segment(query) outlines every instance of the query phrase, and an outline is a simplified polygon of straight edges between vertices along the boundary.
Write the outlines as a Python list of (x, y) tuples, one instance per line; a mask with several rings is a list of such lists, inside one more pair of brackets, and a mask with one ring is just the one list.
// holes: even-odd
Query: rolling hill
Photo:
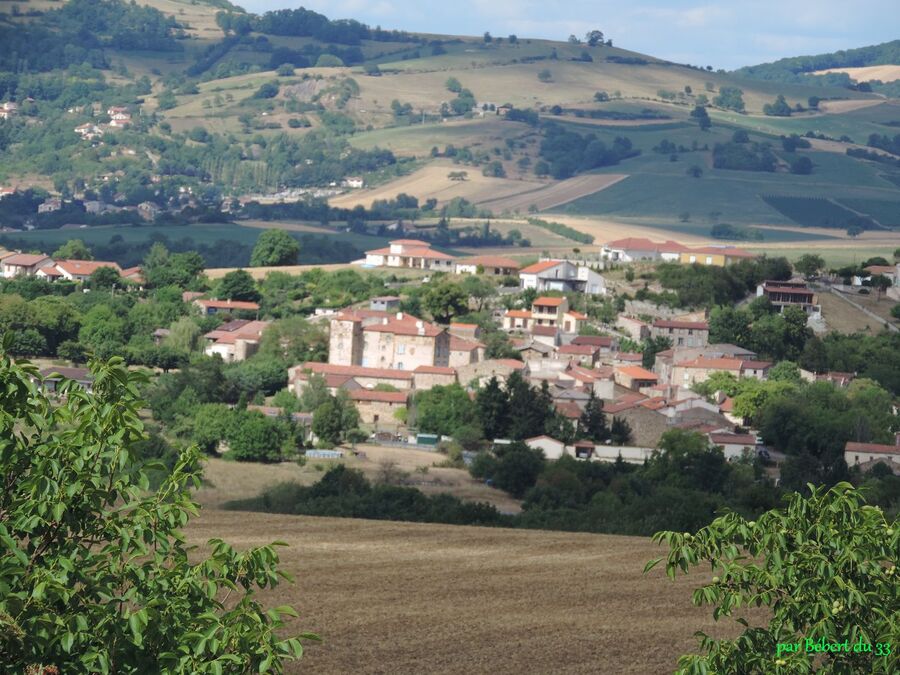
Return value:
[[(703, 236), (717, 222), (766, 227), (768, 241), (805, 240), (794, 229), (811, 224), (833, 228), (839, 238), (852, 226), (880, 232), (890, 240), (900, 212), (900, 150), (892, 139), (900, 120), (900, 102), (883, 93), (863, 90), (844, 76), (806, 76), (815, 69), (889, 63), (894, 43), (843, 53), (846, 59), (808, 57), (729, 72), (670, 62), (603, 43), (593, 46), (511, 36), (491, 39), (384, 31), (353, 22), (336, 22), (304, 9), (250, 16), (224, 1), (144, 0), (158, 33), (156, 42), (122, 31), (96, 29), (96, 43), (88, 53), (95, 66), (65, 64), (68, 80), (65, 97), (51, 87), (63, 70), (42, 64), (28, 80), (12, 72), (0, 79), (0, 97), (34, 100), (0, 141), (8, 152), (0, 168), (0, 182), (21, 186), (116, 183), (125, 194), (144, 196), (154, 174), (167, 186), (188, 186), (214, 197), (337, 184), (343, 175), (363, 175), (368, 187), (333, 198), (336, 206), (366, 205), (404, 193), (442, 207), (456, 197), (508, 218), (531, 211), (588, 217)], [(29, 15), (2, 16), (0, 32), (47, 31), (58, 34), (87, 29), (84, 11), (111, 12), (116, 0), (71, 0), (65, 4), (41, 0), (29, 4)], [(127, 105), (136, 122), (99, 143), (87, 144), (70, 131), (78, 124), (99, 119), (110, 104)], [(553, 128), (565, 131), (578, 147), (603, 148), (580, 162), (550, 161)], [(704, 108), (712, 126), (703, 130), (692, 112)], [(449, 184), (451, 171), (466, 171), (469, 179)], [(809, 143), (786, 144), (782, 137), (801, 136)], [(630, 149), (613, 156), (618, 138)], [(785, 110), (770, 114), (780, 96)], [(800, 67), (797, 77), (776, 75)]]

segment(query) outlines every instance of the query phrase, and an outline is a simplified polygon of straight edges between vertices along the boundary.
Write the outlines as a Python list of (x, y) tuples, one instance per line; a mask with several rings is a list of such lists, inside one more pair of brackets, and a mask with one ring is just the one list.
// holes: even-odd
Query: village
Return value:
[[(389, 268), (423, 270), (449, 279), (477, 276), (489, 282), (516, 277), (519, 286), (502, 289), (522, 299), (517, 306), (503, 306), (498, 297), (487, 306), (494, 329), (503, 333), (512, 352), (504, 358), (486, 357), (485, 326), (451, 319), (443, 324), (401, 310), (401, 294), (377, 296), (349, 307), (317, 309), (307, 320), (328, 329), (327, 359), (296, 362), (287, 370), (287, 390), (300, 399), (312, 381), (351, 401), (370, 442), (388, 441), (421, 450), (452, 439), (414, 424), (417, 394), (458, 384), (472, 399), (489, 384), (504, 386), (514, 374), (535, 388), (545, 387), (556, 413), (570, 423), (575, 436), (567, 439), (542, 434), (523, 440), (551, 461), (567, 456), (587, 461), (642, 463), (653, 454), (667, 430), (680, 429), (702, 434), (711, 446), (719, 446), (729, 461), (760, 457), (777, 477), (778, 453), (767, 448), (747, 419), (734, 411), (734, 397), (704, 385), (726, 374), (736, 381), (751, 379), (765, 383), (775, 363), (739, 345), (711, 341), (708, 310), (681, 312), (648, 302), (628, 301), (611, 322), (596, 321), (580, 310), (587, 298), (606, 298), (616, 293), (602, 270), (657, 262), (725, 267), (757, 256), (732, 246), (685, 247), (675, 242), (630, 238), (604, 243), (590, 260), (545, 259), (523, 266), (511, 258), (491, 255), (457, 258), (433, 249), (428, 242), (412, 239), (392, 240), (387, 248), (369, 251), (357, 264), (362, 269)], [(200, 291), (183, 291), (181, 299), (200, 317), (218, 317), (219, 324), (201, 335), (201, 351), (226, 363), (239, 363), (255, 355), (272, 321), (262, 316), (259, 302), (217, 298)], [(0, 251), (0, 275), (6, 279), (34, 278), (51, 282), (62, 280), (85, 284), (105, 269), (111, 287), (139, 292), (144, 283), (141, 267), (122, 269), (112, 261), (56, 260), (46, 255)], [(813, 326), (821, 314), (816, 293), (801, 275), (789, 279), (760, 281), (754, 294), (781, 313), (797, 307)], [(900, 435), (894, 445), (848, 442), (844, 451), (846, 464), (867, 469), (880, 462), (900, 467)], [(593, 440), (578, 432), (593, 401), (597, 401), (608, 423), (625, 430), (617, 439)], [(807, 382), (825, 381), (846, 389), (856, 377), (852, 372), (814, 372), (800, 369), (799, 376)], [(293, 412), (293, 421), (304, 426), (308, 445), (317, 446), (312, 413)], [(887, 275), (893, 285), (888, 294), (899, 292), (900, 266), (872, 269), (870, 273)], [(90, 372), (84, 368), (65, 368), (66, 376), (90, 386)], [(285, 412), (265, 400), (250, 407), (274, 418)], [(354, 451), (340, 447), (327, 451), (308, 449), (310, 456), (342, 457)], [(170, 328), (159, 326), (151, 336), (157, 346), (169, 338)], [(488, 444), (509, 443), (505, 438), (486, 438)]]

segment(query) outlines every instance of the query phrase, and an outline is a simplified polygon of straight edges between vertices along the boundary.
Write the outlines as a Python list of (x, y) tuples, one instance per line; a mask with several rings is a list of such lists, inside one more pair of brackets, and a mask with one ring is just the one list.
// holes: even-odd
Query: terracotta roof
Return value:
[(561, 264), (565, 261), (557, 260), (547, 260), (549, 261), (544, 261), (533, 264), (520, 270), (519, 274), (538, 274)]
[(388, 246), (384, 248), (371, 250), (364, 252), (368, 255), (388, 255), (392, 252)]
[(734, 399), (731, 397), (726, 397), (719, 406), (720, 412), (732, 412), (734, 408)]
[(711, 433), (709, 436), (711, 442), (717, 445), (743, 445), (753, 447), (755, 447), (757, 443), (756, 437), (748, 434)]
[(773, 292), (788, 293), (809, 295), (813, 295), (814, 291), (806, 287), (788, 286), (780, 286), (764, 284), (763, 287), (764, 291)]
[(557, 327), (553, 326), (533, 325), (531, 331), (533, 335), (545, 336), (549, 337), (552, 336), (556, 336), (559, 332)]
[(33, 266), (42, 261), (50, 259), (48, 256), (41, 254), (16, 254), (3, 259), (3, 264), (29, 267)]
[(436, 325), (416, 318), (410, 315), (403, 315), (403, 318), (392, 318), (380, 323), (374, 323), (363, 327), (363, 332), (372, 332), (389, 333), (397, 335), (435, 337), (444, 332), (444, 329)]
[(531, 318), (532, 316), (531, 312), (526, 310), (507, 310), (505, 316), (512, 318)]
[(380, 368), (374, 368), (359, 366), (351, 366), (339, 365), (315, 362), (305, 362), (298, 370), (298, 374), (306, 370), (319, 374), (344, 375), (352, 377), (367, 377), (389, 379), (408, 380), (412, 380), (413, 376), (412, 371), (404, 371), (392, 369)]
[(413, 248), (405, 251), (399, 255), (414, 257), (428, 258), (432, 259), (453, 260), (453, 256), (428, 248)]
[(96, 270), (100, 268), (108, 267), (120, 272), (121, 270), (118, 264), (114, 262), (100, 261), (70, 260), (61, 260), (56, 262), (57, 268), (72, 275), (82, 275), (89, 276)]
[[(519, 360), (506, 358), (507, 359), (494, 359), (493, 361), (500, 364), (516, 369), (525, 369), (525, 363)], [(488, 361), (483, 362), (488, 364)]]
[(639, 352), (617, 352), (614, 356), (615, 359), (620, 361), (635, 362), (643, 362), (643, 354)]
[(451, 335), (450, 340), (450, 345), (449, 347), (451, 351), (465, 351), (470, 352), (481, 347), (486, 346), (480, 342), (468, 340), (455, 336)]
[(665, 407), (668, 407), (668, 403), (661, 397), (654, 397), (639, 402), (638, 404), (642, 407), (647, 408), (653, 410), (658, 410)]
[(431, 374), (456, 375), (456, 369), (452, 367), (446, 367), (427, 365), (420, 365), (412, 372), (419, 373)]
[(696, 368), (719, 370), (741, 370), (743, 362), (741, 359), (705, 357), (697, 357), (695, 359), (674, 364), (679, 367)]
[(497, 267), (519, 269), (519, 263), (512, 259), (500, 256), (486, 256), (478, 256), (457, 261), (458, 264), (469, 265), (481, 265), (487, 267)]
[(349, 391), (349, 399), (356, 401), (366, 401), (392, 403), (401, 403), (405, 404), (407, 400), (407, 392), (396, 392), (361, 389), (354, 389)]
[(257, 310), (261, 307), (257, 303), (244, 301), (229, 301), (211, 300), (195, 299), (194, 302), (205, 308), (228, 309)]
[(49, 276), (56, 277), (63, 276), (62, 272), (52, 266), (48, 266), (40, 269), (39, 273)]
[(413, 246), (425, 248), (430, 248), (430, 243), (421, 240), (409, 239), (399, 239), (390, 241), (389, 244), (395, 245), (408, 246)]
[(650, 380), (657, 381), (659, 376), (639, 366), (619, 366), (616, 370), (620, 373), (625, 375), (633, 379), (644, 380)]
[(561, 401), (554, 404), (557, 411), (565, 417), (572, 419), (577, 419), (581, 417), (582, 411), (576, 403), (569, 401)]
[(589, 319), (587, 315), (574, 310), (570, 310), (565, 313), (571, 316), (577, 320), (584, 320)]
[(548, 297), (544, 296), (535, 299), (532, 304), (534, 306), (558, 306), (562, 305), (566, 298)]
[(900, 455), (900, 445), (893, 445), (853, 442), (846, 442), (845, 451), (852, 452), (862, 452), (882, 454), (896, 454)]
[(686, 329), (703, 330), (709, 330), (709, 326), (707, 322), (699, 321), (662, 320), (661, 320), (660, 319), (653, 321), (652, 326), (658, 328)]
[(571, 344), (578, 345), (591, 345), (599, 347), (611, 347), (614, 341), (614, 338), (607, 336), (578, 336), (573, 339)]
[(760, 369), (765, 370), (771, 367), (773, 364), (772, 362), (755, 360), (744, 360), (741, 364), (741, 369), (753, 369), (758, 370)]
[(133, 267), (127, 268), (120, 271), (120, 276), (123, 278), (127, 278), (131, 277), (142, 278), (142, 268), (139, 266), (135, 266)]
[(598, 351), (598, 347), (591, 345), (582, 345), (570, 344), (561, 346), (558, 351), (562, 354), (589, 355), (593, 355)]
[(463, 323), (451, 322), (450, 327), (451, 329), (455, 328), (466, 329), (466, 330), (473, 329), (477, 329), (479, 324), (467, 323)]
[(871, 265), (863, 269), (871, 274), (875, 274), (876, 275), (881, 274), (888, 275), (895, 274), (897, 271), (896, 267), (892, 266)]

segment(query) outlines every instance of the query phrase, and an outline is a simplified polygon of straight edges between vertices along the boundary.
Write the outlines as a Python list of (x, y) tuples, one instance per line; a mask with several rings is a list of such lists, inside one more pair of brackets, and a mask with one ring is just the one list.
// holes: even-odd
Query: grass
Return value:
[(811, 227), (825, 227), (846, 228), (849, 221), (853, 220), (858, 215), (823, 197), (816, 198), (785, 196), (766, 195), (762, 197), (768, 204), (793, 221), (801, 225)]
[(900, 201), (877, 200), (873, 199), (868, 200), (864, 199), (843, 199), (839, 202), (849, 208), (866, 214), (870, 216), (886, 227), (900, 227)]

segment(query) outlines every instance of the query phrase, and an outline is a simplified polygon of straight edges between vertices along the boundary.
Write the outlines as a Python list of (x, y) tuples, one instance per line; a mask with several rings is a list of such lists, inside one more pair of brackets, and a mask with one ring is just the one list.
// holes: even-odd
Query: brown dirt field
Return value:
[(241, 222), (241, 225), (261, 229), (281, 229), (291, 231), (317, 233), (334, 234), (334, 229), (298, 222), (286, 221), (268, 221), (246, 220)]
[[(848, 303), (830, 293), (823, 292), (817, 294), (822, 310), (822, 315), (829, 330), (847, 334), (860, 333), (871, 335), (875, 335), (881, 332), (883, 326)], [(888, 301), (882, 300), (886, 305)]]
[(644, 538), (245, 513), (206, 510), (186, 528), (189, 542), (200, 544), (213, 537), (222, 537), (240, 549), (282, 539), (291, 546), (278, 549), (282, 567), (297, 580), (260, 595), (266, 605), (292, 604), (301, 615), (290, 627), (319, 633), (324, 643), (308, 646), (304, 660), (289, 665), (286, 672), (345, 673), (581, 673), (660, 673), (673, 671), (679, 654), (695, 649), (694, 631), (700, 629), (721, 636), (724, 628), (713, 623), (709, 610), (691, 606), (690, 590), (709, 579), (705, 569), (671, 582), (658, 567), (646, 576), (641, 573), (645, 561), (661, 555), (661, 550)]
[(839, 142), (813, 138), (808, 139), (813, 149), (845, 155), (848, 148), (860, 149), (884, 156), (895, 157), (892, 153), (860, 144)]
[(885, 99), (879, 98), (830, 101), (824, 101), (819, 104), (820, 111), (835, 114), (850, 112), (862, 109), (883, 103)]
[(489, 209), (495, 213), (512, 212), (518, 211), (525, 213), (532, 204), (540, 210), (549, 209), (604, 189), (628, 177), (621, 174), (585, 174), (537, 188), (530, 191), (508, 196), (497, 195), (496, 197), (481, 201), (479, 205)]
[(845, 73), (851, 78), (857, 81), (881, 80), (883, 82), (891, 82), (900, 79), (900, 65), (875, 65), (877, 66), (858, 67), (836, 68), (827, 69), (813, 72), (812, 74)]
[[(374, 188), (355, 190), (328, 200), (333, 207), (352, 208), (360, 204), (368, 208), (378, 199), (392, 199), (402, 192), (417, 197), (421, 203), (430, 198), (436, 198), (439, 203), (445, 203), (456, 197), (462, 197), (476, 204), (480, 204), (500, 196), (509, 196), (540, 188), (544, 184), (537, 181), (496, 178), (483, 176), (477, 167), (469, 167), (440, 161), (428, 165), (410, 174)], [(465, 171), (468, 175), (466, 181), (452, 181), (447, 176), (452, 171)]]

